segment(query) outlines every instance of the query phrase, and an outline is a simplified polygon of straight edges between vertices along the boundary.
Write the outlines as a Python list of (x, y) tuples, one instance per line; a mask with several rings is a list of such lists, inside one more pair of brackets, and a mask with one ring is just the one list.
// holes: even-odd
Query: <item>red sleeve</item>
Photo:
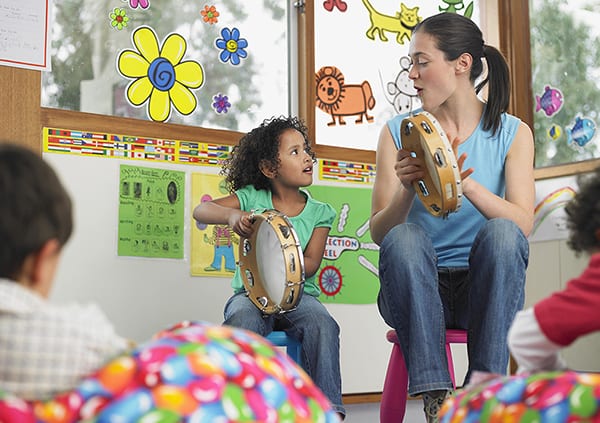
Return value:
[(589, 265), (579, 277), (569, 281), (565, 289), (557, 292), (537, 303), (534, 307), (534, 313), (542, 331), (554, 343), (564, 346), (569, 345), (579, 337), (600, 330), (600, 254), (595, 254), (591, 259)]

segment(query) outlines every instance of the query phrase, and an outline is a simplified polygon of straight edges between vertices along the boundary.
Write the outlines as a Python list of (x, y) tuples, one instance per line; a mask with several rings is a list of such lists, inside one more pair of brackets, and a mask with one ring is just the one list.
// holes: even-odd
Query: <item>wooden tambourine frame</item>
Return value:
[[(254, 230), (250, 238), (242, 238), (239, 245), (239, 263), (242, 279), (249, 298), (264, 314), (268, 315), (288, 312), (295, 309), (303, 293), (305, 278), (303, 253), (298, 237), (290, 221), (286, 216), (275, 210), (268, 210), (261, 213), (253, 214), (253, 221)], [(264, 255), (261, 247), (266, 249)], [(262, 242), (268, 244), (260, 246)]]
[(414, 188), (418, 196), (429, 212), (435, 216), (447, 217), (449, 213), (458, 211), (461, 205), (462, 193), (461, 179), (457, 161), (450, 143), (442, 128), (434, 117), (426, 111), (404, 118), (401, 124), (401, 134), (402, 148), (410, 150), (415, 157), (422, 159), (426, 167), (426, 174), (424, 178), (413, 183)]

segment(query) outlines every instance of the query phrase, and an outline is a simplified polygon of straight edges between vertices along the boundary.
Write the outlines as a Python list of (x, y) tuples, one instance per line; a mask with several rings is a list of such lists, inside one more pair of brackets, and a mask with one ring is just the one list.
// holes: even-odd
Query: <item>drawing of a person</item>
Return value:
[(212, 264), (209, 266), (204, 268), (205, 271), (220, 271), (222, 267), (223, 258), (224, 260), (225, 271), (233, 273), (235, 271), (236, 265), (233, 249), (233, 244), (237, 240), (233, 237), (233, 233), (228, 225), (222, 225), (218, 224), (213, 226), (212, 240), (205, 233), (204, 238), (204, 242), (214, 245), (214, 256)]

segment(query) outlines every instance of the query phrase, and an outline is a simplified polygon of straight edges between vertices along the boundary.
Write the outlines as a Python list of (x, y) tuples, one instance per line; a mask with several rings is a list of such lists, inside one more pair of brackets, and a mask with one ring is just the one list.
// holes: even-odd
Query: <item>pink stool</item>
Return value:
[[(380, 407), (380, 423), (402, 422), (405, 414), (408, 385), (408, 374), (402, 352), (395, 330), (389, 330), (386, 335), (387, 340), (393, 344), (392, 350), (389, 361), (383, 388)], [(456, 386), (453, 362), (450, 344), (457, 343), (467, 343), (467, 334), (466, 330), (449, 329), (446, 332), (446, 351), (449, 371), (453, 385)]]

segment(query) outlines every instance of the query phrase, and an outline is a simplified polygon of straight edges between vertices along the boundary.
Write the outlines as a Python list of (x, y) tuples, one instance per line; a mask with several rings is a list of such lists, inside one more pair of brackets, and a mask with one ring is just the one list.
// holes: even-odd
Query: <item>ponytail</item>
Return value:
[(484, 45), (483, 55), (487, 63), (487, 75), (484, 80), (477, 84), (475, 93), (479, 93), (484, 86), (488, 83), (488, 99), (483, 118), (483, 130), (491, 130), (495, 134), (499, 129), (501, 122), (501, 114), (507, 112), (510, 98), (510, 79), (508, 65), (502, 53), (493, 46)]

